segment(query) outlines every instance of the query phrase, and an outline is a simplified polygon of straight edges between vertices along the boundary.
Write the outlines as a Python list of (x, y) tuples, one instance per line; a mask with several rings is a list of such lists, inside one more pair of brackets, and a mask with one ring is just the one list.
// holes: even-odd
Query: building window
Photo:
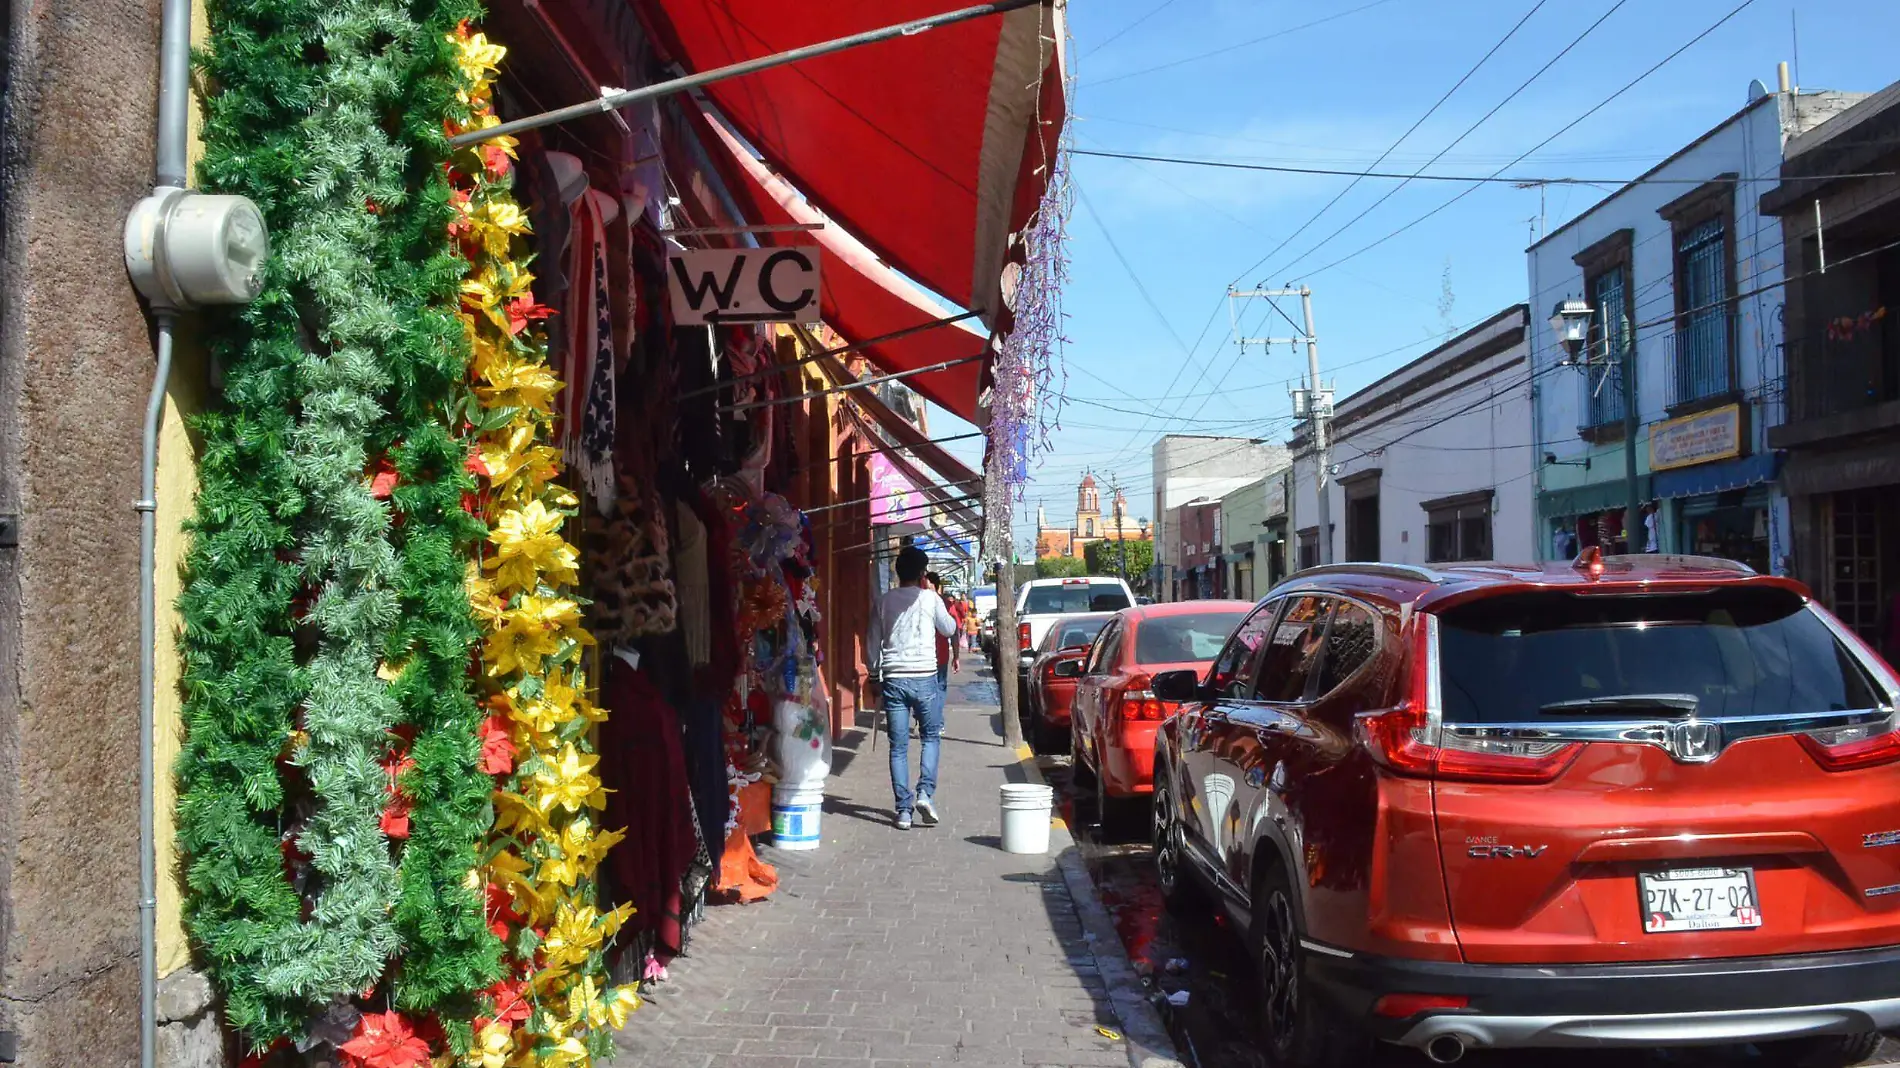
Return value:
[(1297, 531), (1298, 547), (1298, 566), (1301, 570), (1318, 566), (1319, 556), (1318, 527), (1313, 527)]
[(1427, 563), (1491, 560), (1492, 556), (1492, 491), (1484, 491), (1423, 502), (1427, 517)]
[(1380, 506), (1380, 469), (1370, 469), (1339, 478), (1346, 503), (1346, 559), (1353, 561), (1376, 561), (1381, 559)]
[(1622, 376), (1632, 344), (1629, 304), (1628, 266), (1619, 263), (1590, 279), (1587, 287), (1594, 312), (1589, 339), (1590, 356), (1584, 381), (1589, 392), (1588, 417), (1592, 427), (1622, 422), (1626, 411)]
[(1085, 521), (1085, 537), (1093, 537), (1095, 534), (1095, 526), (1093, 518)]
[(1671, 339), (1670, 406), (1686, 406), (1711, 398), (1725, 398), (1734, 388), (1734, 325), (1731, 320), (1734, 176), (1730, 174), (1709, 182), (1661, 209), (1659, 214), (1671, 223), (1674, 247), (1675, 331)]

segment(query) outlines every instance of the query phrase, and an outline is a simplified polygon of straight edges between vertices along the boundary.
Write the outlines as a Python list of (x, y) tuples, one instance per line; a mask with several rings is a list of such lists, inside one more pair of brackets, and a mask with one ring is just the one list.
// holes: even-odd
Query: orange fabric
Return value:
[(776, 889), (778, 882), (777, 870), (759, 859), (743, 826), (734, 829), (728, 838), (720, 864), (720, 878), (714, 897), (723, 902), (750, 903), (767, 897)]

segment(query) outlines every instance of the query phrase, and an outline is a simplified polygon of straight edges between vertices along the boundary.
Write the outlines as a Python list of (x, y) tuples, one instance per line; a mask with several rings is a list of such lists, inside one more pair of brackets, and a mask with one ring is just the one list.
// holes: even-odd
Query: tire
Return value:
[(1098, 770), (1094, 776), (1097, 820), (1101, 839), (1105, 843), (1120, 843), (1138, 837), (1145, 822), (1146, 812), (1142, 810), (1143, 799), (1139, 797), (1124, 798), (1112, 796), (1108, 793), (1105, 779)]
[(1346, 1026), (1329, 1007), (1308, 995), (1304, 972), (1305, 959), (1291, 885), (1283, 868), (1275, 865), (1263, 873), (1254, 889), (1251, 942), (1259, 975), (1258, 1016), (1264, 1049), (1275, 1068), (1356, 1068), (1371, 1059), (1371, 1041)]
[(1068, 731), (1053, 728), (1038, 712), (1031, 723), (1032, 745), (1037, 753), (1043, 755), (1057, 755), (1069, 752), (1071, 748), (1071, 741)]
[(1165, 775), (1157, 773), (1150, 814), (1150, 839), (1157, 879), (1167, 910), (1178, 915), (1202, 914), (1206, 902), (1194, 880), (1185, 853), (1185, 831), (1180, 825), (1171, 785)]
[(1881, 1034), (1869, 1032), (1857, 1034), (1834, 1036), (1819, 1036), (1758, 1044), (1763, 1064), (1772, 1068), (1846, 1068), (1861, 1064), (1873, 1056), (1881, 1041)]

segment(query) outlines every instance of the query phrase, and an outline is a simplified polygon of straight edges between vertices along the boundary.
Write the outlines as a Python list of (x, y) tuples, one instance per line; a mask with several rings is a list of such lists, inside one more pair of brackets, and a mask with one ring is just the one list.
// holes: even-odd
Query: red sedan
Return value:
[(1056, 666), (1064, 662), (1078, 662), (1086, 656), (1092, 641), (1114, 614), (1103, 612), (1061, 617), (1049, 627), (1029, 671), (1026, 724), (1034, 751), (1046, 754), (1066, 751), (1069, 738), (1070, 711), (1076, 680), (1075, 675), (1057, 675)]
[(1233, 600), (1195, 600), (1122, 609), (1099, 633), (1084, 661), (1057, 664), (1055, 674), (1078, 678), (1069, 718), (1077, 783), (1093, 782), (1103, 826), (1115, 826), (1130, 801), (1152, 793), (1155, 736), (1162, 722), (1177, 706), (1157, 700), (1149, 685), (1154, 675), (1168, 670), (1206, 669), (1253, 604)]

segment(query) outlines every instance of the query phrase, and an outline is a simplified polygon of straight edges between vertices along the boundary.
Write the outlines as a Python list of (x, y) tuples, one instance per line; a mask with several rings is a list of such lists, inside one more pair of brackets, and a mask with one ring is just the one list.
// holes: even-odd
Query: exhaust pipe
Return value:
[(1465, 1054), (1467, 1047), (1465, 1038), (1457, 1034), (1445, 1034), (1433, 1038), (1425, 1047), (1426, 1056), (1436, 1064), (1452, 1064), (1458, 1062)]

